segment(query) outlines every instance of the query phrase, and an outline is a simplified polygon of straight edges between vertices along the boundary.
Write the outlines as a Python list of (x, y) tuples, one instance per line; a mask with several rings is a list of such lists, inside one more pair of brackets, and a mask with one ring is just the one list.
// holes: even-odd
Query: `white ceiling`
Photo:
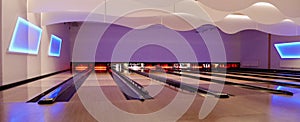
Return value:
[(134, 28), (138, 28), (145, 27), (156, 24), (161, 24), (173, 29), (182, 31), (194, 29), (206, 24), (212, 24), (217, 26), (225, 32), (230, 34), (249, 29), (255, 29), (273, 34), (284, 35), (300, 35), (300, 0), (221, 0), (169, 0), (92, 0), (28, 0), (28, 13), (42, 13), (42, 24), (45, 25), (64, 22), (81, 21), (91, 21), (113, 23)]

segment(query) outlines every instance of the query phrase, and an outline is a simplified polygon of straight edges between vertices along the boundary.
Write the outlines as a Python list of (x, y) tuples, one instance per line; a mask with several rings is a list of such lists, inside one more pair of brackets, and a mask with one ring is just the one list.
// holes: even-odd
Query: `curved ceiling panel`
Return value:
[(300, 17), (300, 9), (299, 4), (300, 6), (300, 0), (269, 0), (270, 2), (271, 3), (277, 7), (284, 15), (291, 17)]
[(300, 25), (300, 17), (296, 18), (292, 18), (289, 20), (291, 20), (297, 24)]
[(288, 21), (283, 21), (281, 22), (276, 24), (268, 25), (259, 24), (258, 26), (258, 30), (269, 33), (277, 35), (294, 36), (300, 34), (296, 31), (298, 31), (298, 27), (295, 23)]
[[(66, 22), (90, 22), (107, 23), (120, 25), (132, 28), (143, 28), (147, 27), (151, 25), (161, 24), (161, 17), (145, 17), (141, 18), (129, 17), (120, 17), (106, 16), (106, 18), (101, 14), (91, 14), (87, 12), (86, 13), (70, 12), (63, 12), (65, 13), (60, 12), (58, 13), (43, 13), (42, 16), (42, 25), (48, 25)], [(110, 20), (114, 20), (112, 23), (104, 21), (106, 20), (104, 19)]]
[(224, 18), (224, 20), (216, 22), (216, 26), (220, 28), (223, 31), (229, 34), (233, 34), (239, 32), (243, 30), (252, 29), (257, 29), (257, 23), (250, 19), (248, 16), (244, 15), (236, 15), (230, 14)]
[[(251, 6), (254, 7), (257, 3), (268, 2), (271, 4), (285, 15), (293, 18), (300, 17), (300, 7), (298, 7), (300, 4), (300, 0), (240, 0), (228, 0), (224, 1), (208, 0), (202, 0), (198, 2), (203, 8), (211, 13), (212, 18), (219, 18), (216, 16), (223, 12), (231, 12), (229, 13), (240, 11), (245, 9)], [(38, 13), (53, 12), (63, 12), (67, 11), (80, 12), (90, 12), (99, 6), (103, 6), (103, 14), (104, 12), (104, 6), (105, 0), (57, 0), (28, 0), (28, 12)], [(106, 6), (107, 10), (106, 14), (114, 16), (121, 15), (122, 11), (129, 12), (141, 9), (142, 8), (155, 9), (159, 9), (169, 11), (176, 11), (174, 5), (183, 1), (196, 2), (189, 0), (163, 0), (165, 1), (157, 0), (153, 1), (145, 0), (107, 0), (107, 4)], [(250, 18), (255, 18), (251, 15), (249, 14)], [(220, 19), (213, 19), (218, 20)]]
[[(107, 8), (106, 11), (106, 15), (115, 16), (121, 17), (132, 13), (138, 12), (151, 10), (154, 11), (163, 11), (167, 13), (175, 11), (174, 10), (173, 3), (172, 5), (160, 7), (147, 5), (140, 2), (138, 2), (135, 0), (111, 0), (106, 3), (106, 6), (101, 6)], [(139, 14), (139, 16), (135, 16), (133, 17), (137, 17), (162, 16), (159, 14), (164, 12), (159, 12), (155, 14), (157, 15), (153, 15), (153, 13), (149, 15), (147, 14)], [(137, 13), (136, 15), (138, 15)]]
[(217, 22), (216, 23), (217, 27), (218, 27), (223, 31), (226, 33), (231, 34), (237, 33), (244, 30), (258, 30), (263, 32), (270, 33), (275, 35), (294, 36), (300, 35), (300, 26), (299, 26), (292, 21), (287, 19), (278, 23), (274, 24), (261, 24), (256, 22), (252, 20), (247, 16), (243, 15), (228, 15), (224, 20)]
[(280, 35), (295, 35), (299, 34), (300, 26), (300, 7), (297, 6), (300, 5), (300, 0), (290, 0), (286, 1), (280, 0), (229, 0), (225, 1), (209, 0), (194, 1), (192, 0), (164, 0), (166, 1), (156, 0), (153, 1), (145, 0), (84, 0), (86, 1), (78, 0), (28, 0), (28, 12), (37, 13), (42, 13), (42, 25), (46, 25), (65, 22), (83, 21), (98, 22), (111, 23), (126, 26), (132, 28), (144, 28), (152, 25), (161, 24), (178, 31), (185, 31), (194, 29), (206, 24), (210, 24), (218, 26), (222, 30), (227, 33), (235, 33), (244, 30), (251, 29), (255, 29), (269, 33)]
[(190, 30), (194, 28), (194, 27), (188, 22), (184, 19), (178, 16), (174, 15), (168, 15), (170, 16), (165, 16), (162, 18), (162, 22), (161, 24), (171, 29), (178, 30), (183, 30), (181, 31)]
[(37, 13), (54, 12), (58, 12), (62, 11), (62, 12), (66, 11), (83, 12), (89, 12), (91, 11), (98, 6), (105, 3), (103, 2), (106, 0), (28, 0), (28, 12)]
[(240, 13), (242, 13), (248, 16), (253, 20), (260, 23), (265, 24), (274, 24), (279, 22), (285, 19), (286, 17), (273, 5), (269, 3), (261, 2), (257, 3), (256, 3), (249, 7), (245, 9), (240, 11)]
[[(297, 26), (294, 22), (290, 20), (286, 20), (276, 24), (260, 24), (252, 20), (248, 16), (242, 15), (227, 15), (225, 19), (214, 24), (218, 27), (224, 32), (229, 34), (233, 34), (245, 30), (253, 29), (272, 34), (278, 35), (293, 36), (300, 35), (300, 26)], [(170, 14), (163, 17), (146, 17), (142, 18), (126, 17), (119, 18), (110, 16), (106, 18), (117, 20), (109, 24), (115, 24), (124, 26), (137, 29), (141, 29), (146, 28), (153, 25), (163, 25), (171, 29), (179, 31), (186, 31), (195, 29), (191, 24), (185, 19), (193, 16), (182, 14)], [(86, 17), (88, 16), (90, 17), (89, 22), (99, 22), (104, 23), (104, 17), (100, 14), (89, 15), (86, 13), (80, 13), (82, 14), (68, 12), (70, 13), (52, 13), (42, 14), (42, 18), (47, 21), (42, 21), (43, 23), (52, 24), (63, 22), (72, 22), (85, 21)], [(203, 24), (196, 29), (200, 30), (206, 25), (210, 25), (213, 23), (206, 22), (208, 23), (203, 22)]]
[(213, 9), (206, 6), (199, 2), (198, 3), (199, 7), (200, 7), (206, 11), (209, 16), (214, 22), (219, 21), (224, 19), (224, 17), (228, 15), (229, 13), (230, 15), (230, 12), (226, 12)]
[(90, 15), (89, 14), (89, 12), (52, 12), (50, 13), (42, 13), (42, 22), (41, 20), (42, 25), (49, 25), (58, 23), (69, 22), (73, 22), (80, 21), (78, 22), (86, 21), (86, 18), (89, 16), (90, 19), (88, 20), (92, 22), (104, 22), (104, 16), (102, 14), (98, 14)]
[(141, 18), (131, 17), (121, 17), (123, 18), (119, 18), (112, 23), (115, 24), (120, 25), (136, 29), (141, 29), (146, 28), (152, 25), (162, 24), (161, 23), (161, 17), (145, 17)]
[[(175, 15), (182, 18), (189, 24), (194, 28), (197, 28), (205, 24), (212, 24), (213, 22), (213, 20), (208, 14), (205, 10), (198, 5), (198, 2), (186, 0), (185, 1), (179, 2), (176, 4), (175, 5)], [(188, 8), (190, 9), (185, 9)], [(176, 23), (179, 24), (181, 23)]]
[(210, 0), (199, 0), (201, 3), (213, 9), (221, 11), (229, 12), (233, 12), (242, 10), (247, 8), (251, 6), (256, 3), (261, 2), (267, 2), (272, 4), (286, 16), (293, 17), (300, 17), (300, 12), (299, 14), (300, 9), (299, 4), (300, 6), (300, 1), (298, 0), (228, 0), (224, 1)]
[(195, 29), (203, 25), (210, 24), (212, 24), (212, 22), (208, 22), (200, 18), (198, 18), (192, 15), (183, 13), (175, 13), (177, 14), (173, 14), (166, 16), (165, 15), (162, 19), (162, 23), (161, 24), (169, 28), (179, 31), (186, 31)]
[(132, 0), (135, 1), (138, 3), (152, 6), (157, 7), (164, 7), (169, 6), (181, 1), (185, 1), (183, 0)]
[(205, 5), (209, 7), (220, 11), (224, 11), (231, 12), (241, 10), (246, 8), (259, 1), (257, 0), (222, 0), (224, 1), (216, 0), (198, 0), (198, 2), (200, 2)]

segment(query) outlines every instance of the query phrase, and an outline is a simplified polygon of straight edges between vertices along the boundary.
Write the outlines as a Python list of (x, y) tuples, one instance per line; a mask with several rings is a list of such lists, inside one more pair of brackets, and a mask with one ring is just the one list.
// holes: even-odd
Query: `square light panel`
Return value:
[(35, 25), (20, 17), (19, 16), (14, 30), (10, 44), (8, 51), (11, 52), (21, 53), (30, 54), (38, 54), (40, 42), (42, 34), (42, 29), (39, 27)]
[(50, 56), (54, 56), (58, 57), (60, 56), (62, 41), (62, 39), (54, 35), (51, 35), (50, 45), (49, 47), (49, 51), (48, 55)]

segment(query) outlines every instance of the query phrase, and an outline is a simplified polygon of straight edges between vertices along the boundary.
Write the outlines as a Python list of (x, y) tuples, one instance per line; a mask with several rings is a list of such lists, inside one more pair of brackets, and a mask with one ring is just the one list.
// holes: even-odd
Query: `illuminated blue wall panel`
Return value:
[(283, 43), (275, 44), (275, 47), (277, 51), (281, 57), (282, 58), (300, 58), (300, 42), (292, 42), (290, 43)]
[(39, 27), (35, 25), (20, 17), (19, 16), (14, 30), (14, 32), (10, 43), (9, 50), (7, 51), (12, 52), (20, 53), (33, 54), (38, 54), (40, 42), (42, 34), (42, 29)]
[(60, 56), (62, 41), (63, 40), (58, 37), (54, 35), (51, 35), (51, 39), (50, 44), (49, 51), (48, 55), (50, 56), (54, 56), (59, 57)]

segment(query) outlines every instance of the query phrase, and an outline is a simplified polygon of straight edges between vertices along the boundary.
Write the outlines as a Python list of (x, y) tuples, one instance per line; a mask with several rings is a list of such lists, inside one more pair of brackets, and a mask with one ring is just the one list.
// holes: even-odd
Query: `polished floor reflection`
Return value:
[[(142, 118), (145, 121), (170, 121), (177, 117), (179, 121), (229, 122), (243, 121), (241, 122), (277, 122), (288, 121), (295, 122), (300, 120), (300, 90), (296, 88), (284, 87), (277, 87), (277, 89), (283, 90), (288, 90), (294, 93), (294, 96), (278, 95), (248, 89), (238, 88), (225, 85), (223, 92), (229, 93), (234, 95), (227, 99), (220, 99), (210, 114), (205, 118), (201, 120), (199, 118), (199, 112), (205, 98), (204, 96), (187, 92), (173, 88), (172, 86), (164, 85), (162, 83), (134, 73), (123, 73), (127, 76), (141, 84), (145, 87), (152, 86), (147, 89), (159, 89), (161, 92), (152, 92), (154, 99), (148, 100), (143, 102), (136, 100), (127, 100), (116, 84), (108, 73), (99, 73), (97, 74), (91, 74), (88, 78), (69, 102), (59, 102), (52, 105), (39, 105), (35, 103), (26, 103), (20, 99), (16, 100), (10, 98), (14, 97), (23, 96), (23, 93), (17, 93), (10, 96), (3, 92), (1, 94), (1, 98), (0, 111), (1, 121), (55, 121), (59, 122), (70, 121), (76, 122), (83, 121), (129, 121), (142, 120), (139, 118), (130, 118), (122, 116), (118, 116), (118, 113), (108, 113), (110, 112), (114, 112), (113, 109), (131, 114), (135, 114), (142, 115), (157, 112), (165, 108), (175, 99), (176, 95), (180, 94), (183, 96), (176, 98), (181, 104), (183, 106), (189, 103), (188, 97), (194, 96), (193, 102), (183, 114), (184, 115), (178, 117), (176, 111), (180, 111), (181, 106), (175, 107), (169, 110), (169, 114), (163, 115), (161, 116), (168, 116), (163, 118), (158, 117), (154, 120), (146, 117)], [(182, 82), (192, 83), (196, 82), (203, 86), (210, 84), (203, 81), (198, 81), (194, 79), (184, 78), (167, 74), (166, 77), (176, 79), (183, 79)], [(64, 79), (68, 76), (65, 73), (60, 76), (54, 77), (50, 80), (59, 79)], [(40, 84), (37, 86), (33, 86), (42, 88), (46, 85)], [(105, 105), (113, 105), (115, 108), (110, 108)], [(25, 100), (30, 96), (26, 96)], [(166, 75), (164, 74), (156, 74), (159, 75)]]

